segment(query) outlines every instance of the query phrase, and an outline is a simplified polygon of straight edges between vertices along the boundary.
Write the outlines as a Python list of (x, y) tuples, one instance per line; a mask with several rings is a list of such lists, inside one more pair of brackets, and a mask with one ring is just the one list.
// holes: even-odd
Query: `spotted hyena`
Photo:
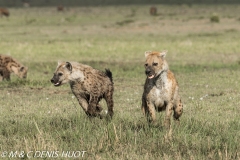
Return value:
[(153, 6), (150, 8), (150, 15), (155, 16), (157, 15), (157, 8)]
[(114, 89), (111, 71), (107, 69), (103, 72), (86, 65), (75, 62), (58, 62), (58, 65), (51, 81), (55, 86), (59, 86), (66, 83), (69, 83), (72, 91), (76, 98), (77, 98), (80, 105), (88, 116), (93, 117), (97, 116), (101, 118), (102, 112), (101, 114), (102, 109), (99, 103), (103, 97), (106, 101), (108, 109), (108, 114), (111, 118), (113, 115), (113, 93)]
[(64, 11), (64, 6), (60, 5), (58, 6), (57, 7), (57, 11), (62, 12), (60, 11)]
[(10, 75), (12, 72), (16, 74), (19, 78), (24, 78), (24, 80), (27, 76), (27, 74), (28, 68), (24, 66), (11, 57), (9, 56), (4, 55), (0, 55), (0, 81), (5, 80), (10, 80)]
[(0, 8), (0, 15), (1, 17), (4, 16), (8, 17), (10, 14), (8, 10), (9, 9), (4, 8)]
[(172, 109), (174, 112), (173, 116), (175, 120), (179, 121), (179, 117), (181, 116), (183, 111), (183, 107), (178, 91), (179, 89), (177, 81), (174, 76), (174, 75), (169, 69), (168, 63), (165, 59), (166, 51), (160, 52), (154, 52), (148, 51), (144, 53), (146, 58), (145, 65), (145, 73), (147, 77), (145, 82), (143, 95), (142, 96), (142, 111), (146, 116), (149, 122), (155, 124), (156, 120), (156, 111), (160, 112), (161, 111), (166, 110), (165, 125), (168, 129), (170, 126), (170, 120), (172, 113)]

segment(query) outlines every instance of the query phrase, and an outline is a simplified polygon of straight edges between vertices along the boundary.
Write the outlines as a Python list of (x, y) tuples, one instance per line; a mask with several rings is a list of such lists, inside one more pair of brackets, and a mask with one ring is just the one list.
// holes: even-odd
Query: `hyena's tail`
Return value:
[(113, 81), (112, 77), (112, 73), (109, 69), (105, 69), (105, 72), (107, 76), (108, 76), (111, 81), (112, 83)]

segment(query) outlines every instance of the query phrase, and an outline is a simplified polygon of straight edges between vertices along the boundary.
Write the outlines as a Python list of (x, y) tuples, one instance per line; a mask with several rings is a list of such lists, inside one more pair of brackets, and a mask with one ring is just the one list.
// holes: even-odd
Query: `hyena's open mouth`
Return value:
[(58, 82), (54, 83), (54, 86), (60, 86), (61, 84), (61, 82)]
[(148, 68), (145, 70), (145, 73), (149, 80), (150, 79), (151, 79), (155, 77), (155, 72), (152, 70)]
[(51, 79), (51, 83), (53, 83), (55, 87), (56, 86), (60, 86), (61, 85), (61, 81), (57, 81), (53, 79)]
[(151, 79), (155, 77), (154, 74), (150, 74), (149, 76), (148, 74), (148, 79)]
[(155, 74), (149, 71), (146, 71), (146, 76), (147, 74), (148, 79), (151, 79), (155, 77)]

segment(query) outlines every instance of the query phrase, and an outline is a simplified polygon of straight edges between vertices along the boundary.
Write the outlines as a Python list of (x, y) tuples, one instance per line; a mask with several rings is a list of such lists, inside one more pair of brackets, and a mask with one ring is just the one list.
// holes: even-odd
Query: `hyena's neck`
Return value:
[(72, 89), (73, 89), (77, 82), (73, 81), (69, 81), (70, 87)]
[(5, 64), (9, 71), (14, 72), (14, 68), (16, 71), (16, 69), (21, 67), (22, 65), (18, 62), (15, 60), (11, 58), (6, 58)]
[(75, 70), (75, 68), (70, 75), (69, 78), (69, 80), (74, 82), (83, 81), (85, 76), (84, 77), (83, 71), (82, 71), (78, 69)]
[(169, 71), (165, 71), (164, 69), (164, 71), (160, 73), (156, 79), (155, 85), (160, 89), (164, 87), (166, 85), (167, 81), (167, 72)]

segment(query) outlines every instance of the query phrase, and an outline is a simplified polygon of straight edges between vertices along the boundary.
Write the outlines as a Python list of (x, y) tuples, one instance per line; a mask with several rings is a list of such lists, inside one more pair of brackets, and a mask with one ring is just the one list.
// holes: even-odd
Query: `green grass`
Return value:
[[(0, 82), (0, 154), (23, 151), (27, 153), (39, 153), (36, 151), (58, 151), (58, 159), (65, 159), (59, 154), (63, 152), (87, 151), (81, 159), (234, 159), (240, 159), (240, 147), (238, 143), (240, 139), (239, 103), (240, 91), (240, 54), (239, 5), (215, 5), (209, 6), (201, 5), (195, 6), (179, 5), (173, 6), (157, 5), (158, 15), (153, 17), (148, 14), (150, 6), (146, 5), (135, 6), (74, 7), (63, 13), (57, 13), (55, 8), (10, 8), (11, 15), (8, 19), (2, 17), (0, 23), (0, 38), (1, 54), (11, 55), (29, 68), (27, 81), (20, 80), (12, 74), (12, 82)], [(111, 122), (104, 120), (87, 118), (71, 91), (69, 86), (54, 87), (50, 82), (58, 60), (78, 61), (101, 70), (108, 67), (113, 73), (115, 90), (114, 95), (114, 108), (115, 114)], [(181, 118), (181, 123), (179, 127), (173, 122), (170, 131), (165, 130), (162, 123), (164, 119), (164, 112), (157, 114), (158, 126), (149, 126), (141, 111), (141, 97), (145, 80), (144, 69), (144, 52), (148, 50), (168, 50), (167, 58), (170, 68), (174, 72), (180, 87), (180, 92), (184, 105), (184, 112)], [(220, 18), (219, 23), (210, 23), (210, 17), (215, 12)], [(106, 103), (102, 101), (102, 104), (106, 110)], [(44, 155), (43, 158), (50, 158)]]

